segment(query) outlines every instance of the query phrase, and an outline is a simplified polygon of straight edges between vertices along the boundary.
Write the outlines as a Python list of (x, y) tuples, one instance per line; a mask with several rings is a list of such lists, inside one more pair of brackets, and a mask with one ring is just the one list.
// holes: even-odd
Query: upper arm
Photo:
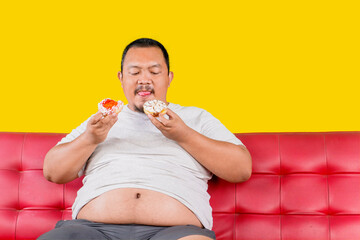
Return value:
[(215, 140), (233, 143), (233, 144), (242, 146), (246, 148), (242, 142), (230, 131), (216, 118), (208, 112), (204, 110), (201, 114), (201, 120), (202, 124), (201, 127), (201, 131), (200, 133), (207, 137), (208, 137)]

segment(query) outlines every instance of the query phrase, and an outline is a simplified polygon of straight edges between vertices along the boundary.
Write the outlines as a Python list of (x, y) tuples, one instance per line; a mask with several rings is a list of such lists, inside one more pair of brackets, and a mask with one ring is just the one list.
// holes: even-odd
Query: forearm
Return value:
[(200, 163), (210, 171), (219, 177), (230, 182), (239, 182), (246, 181), (251, 175), (252, 167), (251, 156), (245, 147), (226, 142), (211, 139), (189, 128), (186, 136), (182, 141), (178, 141), (179, 144)]
[(73, 180), (78, 177), (78, 173), (81, 169), (97, 146), (97, 144), (90, 143), (87, 139), (85, 133), (84, 133), (71, 142), (58, 145), (53, 148), (49, 151), (45, 157), (43, 171), (44, 175), (46, 179), (52, 182), (59, 183), (65, 183)]
[(191, 155), (201, 164), (210, 171), (219, 177), (230, 182), (239, 182), (246, 181), (251, 175), (252, 167), (251, 156), (245, 147), (226, 142), (213, 140), (197, 132), (185, 124), (179, 116), (170, 109), (168, 109), (166, 114), (169, 116), (169, 120), (160, 115), (158, 120), (150, 115), (147, 115), (151, 121), (164, 135), (166, 137), (175, 141)]

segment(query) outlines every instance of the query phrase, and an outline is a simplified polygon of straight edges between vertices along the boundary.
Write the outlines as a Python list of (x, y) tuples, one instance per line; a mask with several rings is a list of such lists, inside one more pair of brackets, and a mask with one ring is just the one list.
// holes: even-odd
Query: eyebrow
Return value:
[(140, 66), (134, 65), (130, 65), (126, 68), (128, 69), (135, 68), (140, 68)]
[[(130, 65), (126, 68), (128, 69), (135, 68), (142, 68), (140, 66), (136, 65)], [(161, 68), (161, 65), (159, 64), (155, 64), (150, 66), (147, 68), (152, 68), (156, 67)]]
[(155, 64), (149, 67), (150, 68), (157, 67), (161, 68), (161, 65), (159, 64)]

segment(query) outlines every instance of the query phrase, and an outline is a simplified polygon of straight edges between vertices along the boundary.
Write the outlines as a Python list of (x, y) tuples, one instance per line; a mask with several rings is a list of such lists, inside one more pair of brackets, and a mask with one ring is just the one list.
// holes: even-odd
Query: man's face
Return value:
[(146, 101), (156, 99), (167, 103), (166, 98), (167, 90), (173, 78), (173, 72), (168, 73), (168, 69), (161, 49), (157, 47), (133, 47), (128, 50), (123, 63), (123, 72), (119, 72), (118, 76), (121, 82), (122, 87), (130, 109), (136, 111), (143, 112), (143, 105)]

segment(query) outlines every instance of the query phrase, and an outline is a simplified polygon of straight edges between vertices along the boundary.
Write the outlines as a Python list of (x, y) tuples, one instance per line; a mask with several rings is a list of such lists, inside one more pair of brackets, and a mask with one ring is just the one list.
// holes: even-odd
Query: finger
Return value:
[(105, 125), (113, 125), (117, 120), (117, 114), (113, 113), (109, 115), (108, 115), (102, 119), (101, 118), (101, 122)]
[(118, 114), (114, 113), (111, 119), (111, 125), (113, 125), (117, 122), (118, 118)]
[(160, 130), (163, 128), (163, 124), (157, 119), (150, 114), (147, 114), (147, 115), (152, 123)]
[(169, 117), (169, 119), (172, 119), (178, 117), (178, 115), (169, 108), (168, 107), (166, 113)]
[(167, 119), (163, 116), (166, 114), (160, 114), (159, 116), (159, 120), (163, 125), (167, 126), (170, 122), (171, 121)]
[(102, 113), (100, 112), (98, 112), (92, 116), (90, 120), (90, 122), (93, 126), (94, 125), (100, 121), (103, 117)]

